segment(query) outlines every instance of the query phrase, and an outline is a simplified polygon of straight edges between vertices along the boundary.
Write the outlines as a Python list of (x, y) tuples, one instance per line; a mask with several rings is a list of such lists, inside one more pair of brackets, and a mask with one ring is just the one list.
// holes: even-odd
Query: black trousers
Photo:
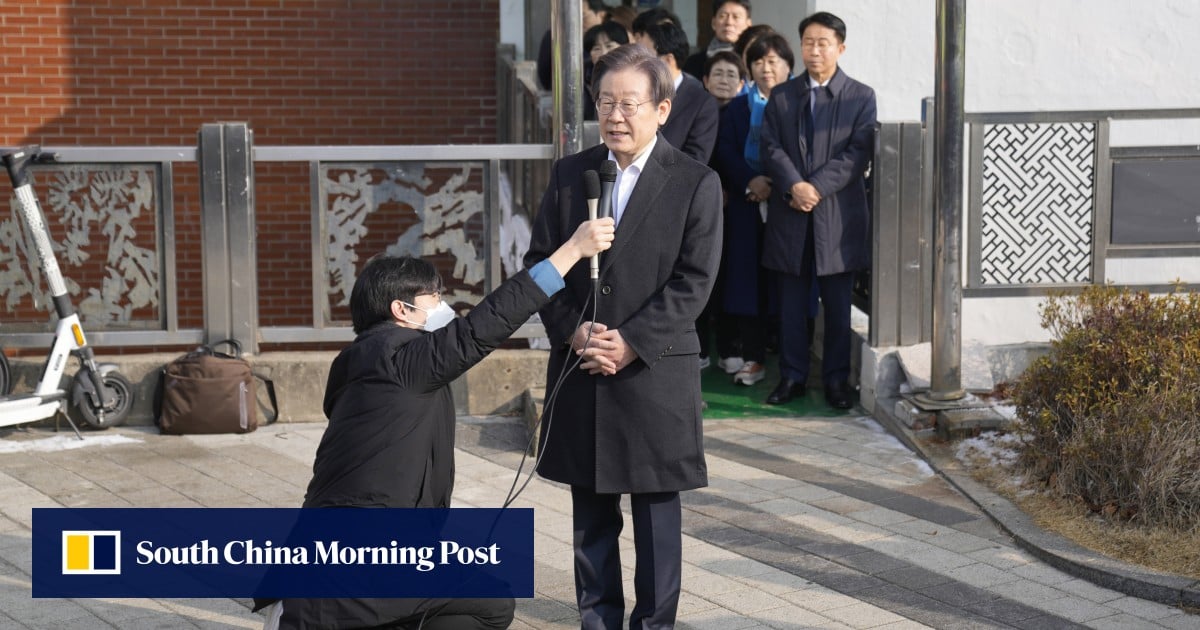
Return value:
[(433, 630), (503, 630), (510, 626), (514, 617), (515, 603), (512, 598), (402, 599), (347, 598), (343, 599), (284, 599), (280, 630), (355, 628), (395, 628)]
[[(619, 494), (597, 494), (592, 489), (572, 486), (576, 591), (582, 630), (619, 630), (623, 627), (624, 607), (619, 539), (623, 526)], [(655, 630), (674, 627), (681, 587), (681, 506), (678, 492), (630, 494), (636, 558), (634, 579), (635, 605), (629, 620), (629, 630)]]
[(811, 220), (806, 235), (800, 275), (778, 272), (781, 317), (780, 330), (780, 376), (802, 383), (807, 383), (811, 361), (810, 352), (812, 331), (808, 324), (814, 281), (819, 292), (821, 304), (824, 308), (824, 343), (822, 363), (822, 380), (825, 387), (845, 385), (848, 381), (851, 363), (851, 336), (850, 322), (854, 272), (847, 272), (823, 276), (815, 276), (815, 250)]

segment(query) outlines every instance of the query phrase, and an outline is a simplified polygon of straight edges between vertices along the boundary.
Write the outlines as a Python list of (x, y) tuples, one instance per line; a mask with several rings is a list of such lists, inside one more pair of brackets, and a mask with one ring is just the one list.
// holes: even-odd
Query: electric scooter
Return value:
[[(29, 171), (30, 164), (55, 162), (55, 154), (41, 152), (39, 146), (28, 146), (21, 149), (3, 152), (2, 159), (13, 186), (20, 215), (33, 241), (40, 266), (47, 282), (58, 319), (55, 335), (39, 382), (33, 393), (10, 395), (11, 377), (8, 363), (0, 348), (0, 427), (65, 416), (78, 438), (82, 439), (75, 420), (79, 419), (92, 428), (103, 429), (123, 423), (132, 407), (133, 389), (128, 379), (119, 373), (114, 364), (97, 364), (92, 348), (88, 345), (77, 313), (70, 299), (63, 276), (54, 253), (44, 215), (33, 189)], [(72, 381), (69, 392), (60, 387), (68, 356), (74, 354), (81, 364)]]

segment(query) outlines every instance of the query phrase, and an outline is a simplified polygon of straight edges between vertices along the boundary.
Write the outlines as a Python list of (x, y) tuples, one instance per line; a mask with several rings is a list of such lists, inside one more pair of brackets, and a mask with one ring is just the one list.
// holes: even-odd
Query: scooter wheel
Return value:
[(132, 407), (133, 397), (133, 388), (128, 379), (115, 370), (115, 366), (100, 366), (99, 369), (109, 402), (101, 415), (93, 402), (98, 399), (86, 367), (81, 369), (73, 379), (71, 401), (69, 411), (73, 419), (82, 421), (91, 428), (104, 429), (122, 424), (127, 417)]
[(11, 381), (11, 375), (10, 366), (2, 347), (0, 349), (0, 396), (6, 396), (10, 393)]

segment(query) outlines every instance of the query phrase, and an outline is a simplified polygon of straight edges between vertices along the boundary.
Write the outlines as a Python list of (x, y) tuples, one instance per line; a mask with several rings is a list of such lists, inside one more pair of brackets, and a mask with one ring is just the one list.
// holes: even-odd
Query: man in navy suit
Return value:
[(709, 163), (716, 142), (719, 118), (719, 107), (716, 101), (705, 89), (698, 79), (681, 71), (689, 52), (689, 46), (686, 34), (678, 25), (668, 22), (646, 25), (644, 31), (635, 34), (635, 41), (655, 53), (667, 66), (671, 74), (675, 88), (675, 94), (668, 119), (661, 129), (663, 135), (672, 145), (703, 164)]
[(836, 63), (845, 49), (846, 23), (832, 14), (820, 11), (800, 22), (802, 59), (807, 72), (773, 89), (765, 111), (760, 145), (764, 167), (773, 183), (765, 232), (763, 266), (778, 272), (781, 306), (780, 357), (781, 379), (766, 401), (778, 405), (805, 393), (809, 369), (807, 311), (813, 268), (824, 312), (824, 351), (821, 369), (827, 402), (835, 408), (846, 409), (854, 405), (848, 385), (851, 345), (850, 314), (853, 273), (870, 266), (869, 215), (864, 176), (873, 153), (876, 101), (873, 89), (849, 77)]
[(608, 159), (618, 164), (611, 209), (617, 225), (612, 248), (601, 258), (599, 279), (594, 291), (586, 269), (568, 272), (565, 287), (540, 313), (552, 346), (547, 371), (548, 389), (556, 386), (563, 369), (579, 361), (578, 369), (568, 370), (541, 427), (539, 475), (572, 487), (575, 582), (582, 629), (617, 630), (623, 627), (625, 611), (619, 541), (623, 525), (621, 494), (630, 494), (636, 565), (634, 576), (635, 600), (628, 627), (635, 630), (673, 628), (681, 589), (681, 491), (708, 485), (701, 424), (699, 341), (693, 325), (712, 289), (720, 258), (722, 223), (720, 181), (715, 172), (671, 146), (657, 129), (673, 112), (674, 87), (670, 73), (658, 58), (638, 45), (625, 45), (607, 53), (594, 65), (593, 84), (602, 144), (556, 161), (534, 224), (526, 265), (531, 266), (548, 256), (589, 216), (582, 176)]

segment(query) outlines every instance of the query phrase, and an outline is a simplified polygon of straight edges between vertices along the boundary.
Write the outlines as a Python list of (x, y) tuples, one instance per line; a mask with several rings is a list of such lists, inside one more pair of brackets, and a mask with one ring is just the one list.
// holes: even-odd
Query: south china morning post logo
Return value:
[(533, 597), (533, 509), (526, 508), (395, 509), (173, 508), (35, 508), (33, 528), (33, 597)]
[(62, 542), (61, 571), (63, 575), (119, 575), (121, 571), (121, 532), (112, 530), (94, 531), (64, 530), (61, 535)]

